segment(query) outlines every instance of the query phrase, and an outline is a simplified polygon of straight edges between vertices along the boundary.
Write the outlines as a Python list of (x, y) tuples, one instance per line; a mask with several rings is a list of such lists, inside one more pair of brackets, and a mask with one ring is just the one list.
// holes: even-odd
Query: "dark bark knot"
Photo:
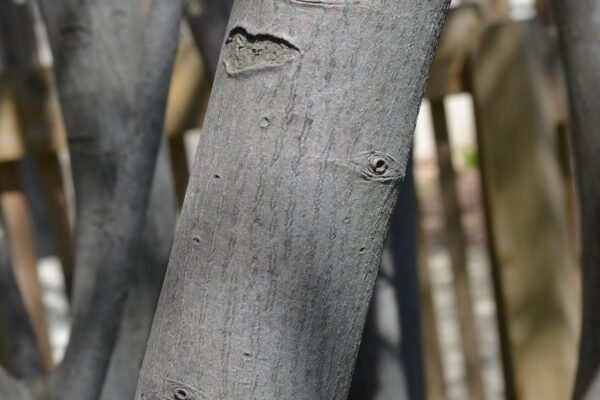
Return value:
[(189, 399), (189, 395), (188, 391), (182, 388), (177, 388), (179, 389), (176, 389), (173, 396), (174, 400), (187, 400)]
[(164, 400), (202, 400), (206, 398), (203, 393), (199, 390), (183, 383), (172, 380), (167, 380), (166, 387), (168, 397)]
[(381, 152), (372, 151), (359, 153), (354, 156), (352, 162), (363, 178), (369, 181), (384, 183), (398, 182), (402, 177), (402, 172), (400, 168), (400, 164), (391, 156)]
[(353, 5), (360, 4), (360, 0), (288, 0), (296, 4), (311, 6), (326, 7), (339, 7), (349, 5)]
[(297, 57), (299, 53), (299, 49), (284, 39), (268, 34), (258, 34), (254, 35), (247, 32), (244, 28), (236, 27), (229, 34), (225, 44), (223, 59), (227, 72), (231, 75), (239, 74), (244, 71), (265, 69), (280, 66), (291, 61)]

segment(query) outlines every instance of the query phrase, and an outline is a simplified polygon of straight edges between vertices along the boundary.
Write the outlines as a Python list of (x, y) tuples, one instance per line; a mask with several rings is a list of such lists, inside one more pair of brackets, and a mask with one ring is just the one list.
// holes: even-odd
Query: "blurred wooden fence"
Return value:
[[(515, 22), (499, 16), (500, 4), (494, 4), (492, 16), (477, 6), (465, 6), (451, 10), (432, 71), (426, 96), (431, 102), (448, 239), (470, 398), (482, 400), (482, 358), (478, 347), (473, 305), (469, 295), (469, 277), (466, 267), (466, 249), (448, 137), (444, 99), (453, 94), (468, 93), (472, 96), (478, 143), (478, 157), (495, 302), (506, 399), (570, 399), (575, 368), (579, 325), (578, 272), (578, 246), (574, 238), (576, 214), (568, 144), (565, 133), (567, 115), (555, 39), (539, 20)], [(433, 398), (445, 398), (432, 392)]]

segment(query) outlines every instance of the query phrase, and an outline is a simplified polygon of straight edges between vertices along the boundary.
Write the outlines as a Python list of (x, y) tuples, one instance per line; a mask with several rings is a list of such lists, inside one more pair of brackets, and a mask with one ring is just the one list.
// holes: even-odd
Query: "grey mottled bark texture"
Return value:
[(166, 143), (162, 145), (157, 162), (144, 232), (134, 275), (121, 325), (118, 339), (114, 349), (101, 396), (101, 400), (131, 400), (134, 395), (137, 381), (156, 306), (162, 285), (175, 230), (175, 196)]
[(598, 39), (600, 32), (600, 2), (593, 0), (554, 0), (555, 16), (559, 27), (569, 89), (571, 114), (573, 127), (573, 140), (578, 178), (578, 187), (581, 206), (581, 216), (583, 259), (583, 316), (578, 370), (575, 387), (574, 398), (596, 399), (600, 397), (599, 384), (592, 386), (592, 382), (599, 379), (600, 365), (600, 247), (598, 240), (600, 233), (600, 181), (597, 176), (600, 169), (600, 82), (600, 43)]
[(412, 160), (408, 163), (406, 176), (401, 185), (397, 203), (391, 219), (389, 232), (383, 258), (369, 309), (348, 399), (353, 400), (426, 400), (421, 333), (420, 302), (417, 257), (417, 209), (415, 187), (412, 164)]
[(14, 379), (14, 378), (8, 375), (4, 369), (0, 368), (0, 398), (4, 399), (19, 400), (33, 400), (29, 392), (23, 383)]
[[(141, 374), (136, 399), (345, 399), (390, 216), (395, 203), (398, 185), (404, 174), (421, 97), (448, 4), (447, 0), (374, 0), (370, 1), (236, 0), (228, 28), (228, 55), (220, 63), (168, 269)], [(236, 39), (237, 34), (255, 46), (255, 57), (248, 57)]]

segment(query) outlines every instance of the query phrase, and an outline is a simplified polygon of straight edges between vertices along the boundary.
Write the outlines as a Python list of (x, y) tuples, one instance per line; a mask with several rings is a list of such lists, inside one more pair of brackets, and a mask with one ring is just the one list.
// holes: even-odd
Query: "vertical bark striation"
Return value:
[[(166, 398), (259, 399), (345, 399), (389, 220), (409, 154), (415, 122), (427, 75), (448, 4), (447, 0), (398, 0), (347, 1), (237, 0), (229, 24), (228, 41), (240, 33), (256, 43), (270, 42), (256, 49), (257, 59), (245, 57), (234, 71), (224, 68), (232, 59), (221, 59), (165, 282), (138, 385), (137, 399), (156, 400)], [(227, 52), (236, 56), (246, 49), (241, 47)], [(261, 50), (271, 51), (266, 64)]]
[[(597, 177), (600, 166), (600, 114), (598, 110), (600, 103), (600, 44), (597, 39), (600, 32), (600, 2), (593, 0), (554, 0), (555, 14), (560, 32), (570, 96), (570, 105), (574, 134), (573, 139), (578, 178), (578, 187), (581, 204), (581, 215), (583, 258), (583, 320), (578, 369), (574, 398), (579, 399), (583, 398), (594, 380), (599, 381), (600, 351), (600, 248), (597, 241), (600, 234), (600, 182)], [(600, 397), (600, 385), (596, 385), (586, 398), (592, 399)]]

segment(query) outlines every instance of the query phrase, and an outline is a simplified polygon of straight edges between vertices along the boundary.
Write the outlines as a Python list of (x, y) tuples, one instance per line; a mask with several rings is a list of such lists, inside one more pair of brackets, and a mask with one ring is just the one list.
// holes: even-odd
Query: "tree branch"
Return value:
[(114, 350), (101, 396), (101, 400), (132, 399), (136, 388), (139, 372), (166, 269), (175, 230), (175, 219), (176, 203), (166, 139), (162, 144), (157, 163), (141, 246), (137, 262), (134, 280), (129, 293), (126, 307), (122, 320), (119, 336)]
[(19, 378), (31, 378), (40, 376), (44, 373), (42, 362), (34, 333), (10, 264), (9, 250), (6, 235), (2, 219), (0, 215), (0, 312), (9, 331), (7, 332), (12, 365)]
[(0, 398), (4, 399), (19, 400), (34, 400), (30, 393), (22, 383), (8, 375), (8, 373), (0, 366)]
[(588, 399), (598, 398), (600, 383), (600, 288), (600, 248), (598, 241), (600, 234), (600, 187), (597, 176), (600, 169), (600, 114), (597, 109), (600, 105), (600, 45), (597, 38), (600, 34), (600, 6), (597, 0), (554, 0), (554, 13), (560, 33), (561, 44), (567, 75), (573, 131), (573, 146), (578, 177), (582, 235), (583, 313), (578, 368), (573, 399), (582, 399), (591, 387)]

